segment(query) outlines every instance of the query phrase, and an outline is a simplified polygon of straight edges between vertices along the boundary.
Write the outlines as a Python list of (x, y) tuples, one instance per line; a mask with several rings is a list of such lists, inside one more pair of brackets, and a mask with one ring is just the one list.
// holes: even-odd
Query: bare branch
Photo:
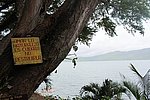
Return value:
[(23, 10), (23, 11), (19, 19), (21, 20), (19, 21), (17, 26), (16, 35), (21, 36), (22, 36), (28, 33), (32, 30), (34, 29), (38, 22), (39, 24), (40, 20), (40, 17), (39, 19), (40, 15), (40, 10), (42, 9), (43, 1), (41, 0), (25, 0), (25, 4)]

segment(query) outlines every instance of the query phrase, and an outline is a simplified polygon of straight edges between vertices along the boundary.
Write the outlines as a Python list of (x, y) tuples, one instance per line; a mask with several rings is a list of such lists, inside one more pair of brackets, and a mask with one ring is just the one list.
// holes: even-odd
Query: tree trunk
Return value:
[[(21, 14), (18, 19), (16, 26), (12, 32), (1, 41), (0, 42), (0, 83), (2, 88), (0, 92), (2, 98), (3, 97), (11, 95), (13, 96), (20, 95), (26, 95), (28, 99), (36, 89), (45, 78), (48, 75), (54, 70), (56, 69), (59, 64), (63, 61), (69, 52), (72, 46), (83, 28), (87, 22), (90, 16), (93, 12), (95, 8), (98, 3), (98, 0), (65, 0), (64, 4), (53, 14), (52, 15), (48, 15), (47, 16), (45, 12), (42, 12), (48, 0), (24, 0), (23, 9), (19, 10), (19, 14)], [(42, 49), (43, 63), (39, 64), (21, 65), (16, 66), (13, 64), (13, 60), (10, 40), (12, 36), (13, 37), (30, 37), (39, 37), (40, 39), (41, 47)], [(21, 1), (23, 0), (17, 0), (19, 1), (17, 2)], [(49, 0), (49, 4), (51, 0)]]

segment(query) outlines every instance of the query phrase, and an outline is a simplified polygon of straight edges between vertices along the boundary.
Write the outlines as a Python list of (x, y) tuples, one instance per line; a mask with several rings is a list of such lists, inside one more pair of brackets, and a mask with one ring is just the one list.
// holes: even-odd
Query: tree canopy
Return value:
[[(142, 34), (144, 34), (143, 20), (144, 22), (150, 18), (150, 1), (148, 0), (99, 0), (99, 2), (94, 12), (90, 18), (89, 21), (83, 29), (77, 40), (77, 41), (81, 42), (85, 44), (88, 44), (88, 41), (92, 40), (92, 38), (93, 34), (101, 28), (103, 28), (106, 32), (108, 35), (112, 36), (117, 35), (116, 31), (115, 30), (117, 25), (123, 25), (125, 29), (126, 29), (131, 33), (139, 32)], [(19, 15), (17, 5), (17, 0), (1, 0), (0, 5), (0, 13), (1, 11), (0, 18), (0, 32), (1, 37), (6, 34), (3, 33), (8, 33), (12, 30), (16, 23)], [(65, 1), (66, 0), (49, 0), (50, 4), (47, 3), (47, 7), (42, 9), (47, 12), (45, 13), (49, 15), (50, 15), (56, 12), (59, 8)], [(42, 10), (41, 13), (43, 13)]]

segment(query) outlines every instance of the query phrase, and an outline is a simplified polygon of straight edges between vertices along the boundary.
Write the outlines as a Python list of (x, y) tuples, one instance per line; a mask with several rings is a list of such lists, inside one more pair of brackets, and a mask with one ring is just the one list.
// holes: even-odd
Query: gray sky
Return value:
[(144, 24), (145, 30), (145, 34), (144, 36), (139, 33), (135, 33), (135, 36), (134, 36), (126, 31), (126, 30), (121, 27), (122, 26), (117, 27), (117, 32), (118, 36), (112, 37), (108, 37), (110, 36), (106, 35), (104, 31), (99, 31), (97, 34), (96, 32), (96, 36), (94, 36), (92, 41), (90, 47), (83, 45), (78, 45), (79, 49), (76, 54), (79, 56), (89, 56), (98, 55), (109, 52), (116, 51), (127, 51), (141, 49), (146, 48), (150, 48), (150, 31), (149, 24), (150, 26), (150, 21), (148, 21), (148, 22)]

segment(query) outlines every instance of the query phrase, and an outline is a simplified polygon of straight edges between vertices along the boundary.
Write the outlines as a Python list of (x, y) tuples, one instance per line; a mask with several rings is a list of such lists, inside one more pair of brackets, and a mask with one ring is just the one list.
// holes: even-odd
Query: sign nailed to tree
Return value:
[(42, 57), (40, 44), (39, 39), (38, 37), (30, 37), (28, 38), (13, 38), (11, 39), (12, 45), (13, 56), (14, 60), (14, 64), (17, 65), (29, 64), (33, 64), (42, 63)]

